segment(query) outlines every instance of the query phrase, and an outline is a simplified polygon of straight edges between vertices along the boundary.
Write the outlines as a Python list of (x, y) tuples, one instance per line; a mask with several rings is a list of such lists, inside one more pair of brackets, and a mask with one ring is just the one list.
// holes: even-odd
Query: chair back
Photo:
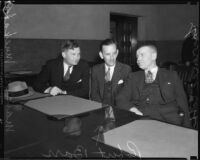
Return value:
[(191, 122), (194, 129), (198, 129), (198, 125), (197, 123), (198, 117), (197, 113), (198, 109), (198, 96), (195, 90), (196, 90), (196, 88), (194, 78), (196, 75), (194, 68), (191, 66), (181, 65), (177, 65), (175, 69), (177, 72), (183, 84), (184, 89), (186, 93), (189, 107), (190, 117)]
[(192, 81), (192, 77), (193, 73), (192, 71), (192, 67), (184, 65), (178, 65), (175, 67), (175, 71), (176, 70), (178, 74), (180, 79), (182, 80), (183, 84), (184, 86), (186, 82), (187, 83), (188, 83)]

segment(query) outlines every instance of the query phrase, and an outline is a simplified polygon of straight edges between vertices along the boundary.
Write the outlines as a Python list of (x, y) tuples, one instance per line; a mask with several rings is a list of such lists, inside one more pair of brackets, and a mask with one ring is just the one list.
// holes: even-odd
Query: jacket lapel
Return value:
[(74, 80), (78, 78), (76, 78), (78, 75), (79, 69), (78, 68), (78, 64), (76, 65), (74, 65), (73, 68), (72, 72), (71, 72), (69, 81), (74, 81)]
[(112, 92), (114, 92), (116, 87), (117, 87), (118, 83), (118, 81), (119, 81), (121, 77), (120, 78), (121, 74), (121, 67), (119, 63), (117, 62), (115, 67), (114, 70), (113, 76), (112, 79)]
[(104, 83), (105, 71), (105, 67), (104, 63), (100, 66), (100, 70), (98, 75), (99, 83), (100, 87), (99, 85), (100, 93), (101, 97), (103, 97), (104, 87)]
[(163, 91), (163, 87), (166, 82), (167, 78), (168, 79), (166, 75), (166, 73), (165, 75), (162, 71), (162, 69), (158, 68), (158, 73), (157, 74), (159, 83), (160, 91), (162, 97), (165, 102), (165, 97)]
[(57, 76), (58, 84), (62, 84), (62, 83), (64, 72), (63, 60), (61, 57), (58, 62), (58, 65), (57, 70), (58, 68), (56, 75), (57, 73)]
[(143, 71), (142, 70), (139, 74), (138, 81), (137, 79), (138, 83), (139, 95), (140, 96), (143, 89), (145, 78), (145, 72)]

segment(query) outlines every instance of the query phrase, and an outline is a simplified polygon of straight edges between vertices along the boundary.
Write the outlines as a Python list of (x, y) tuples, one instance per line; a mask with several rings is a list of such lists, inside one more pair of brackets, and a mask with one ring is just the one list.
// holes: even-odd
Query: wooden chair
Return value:
[(197, 88), (199, 88), (195, 85), (199, 82), (195, 82), (195, 81), (194, 77), (197, 76), (193, 67), (191, 66), (181, 65), (177, 65), (175, 68), (183, 84), (184, 89), (186, 93), (188, 100), (189, 110), (190, 114), (190, 118), (192, 125), (194, 129), (198, 129), (198, 122), (197, 124), (198, 117), (198, 113), (197, 115), (198, 109), (198, 96), (197, 91), (198, 93)]

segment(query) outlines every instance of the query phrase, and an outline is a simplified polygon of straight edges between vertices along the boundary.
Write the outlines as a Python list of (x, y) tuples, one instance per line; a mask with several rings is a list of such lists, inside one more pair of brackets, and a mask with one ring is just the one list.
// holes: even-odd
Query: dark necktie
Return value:
[(64, 81), (65, 81), (69, 80), (70, 76), (70, 68), (73, 66), (69, 66), (67, 71), (64, 76)]
[(107, 82), (111, 80), (110, 69), (110, 67), (108, 67), (108, 69), (105, 75), (105, 81)]
[(148, 71), (145, 76), (145, 82), (148, 83), (152, 83), (153, 81), (153, 75), (151, 71)]

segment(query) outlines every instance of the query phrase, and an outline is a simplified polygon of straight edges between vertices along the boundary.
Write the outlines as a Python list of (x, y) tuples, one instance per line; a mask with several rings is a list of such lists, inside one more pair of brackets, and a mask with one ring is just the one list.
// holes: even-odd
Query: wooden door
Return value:
[(137, 41), (137, 29), (138, 19), (137, 17), (129, 16), (125, 15), (115, 14), (112, 13), (110, 16), (110, 33), (112, 34), (109, 36), (117, 41), (119, 50), (118, 61), (120, 61), (131, 66), (132, 66), (133, 71), (136, 70), (137, 70), (136, 58), (135, 53), (136, 48), (135, 48)]

